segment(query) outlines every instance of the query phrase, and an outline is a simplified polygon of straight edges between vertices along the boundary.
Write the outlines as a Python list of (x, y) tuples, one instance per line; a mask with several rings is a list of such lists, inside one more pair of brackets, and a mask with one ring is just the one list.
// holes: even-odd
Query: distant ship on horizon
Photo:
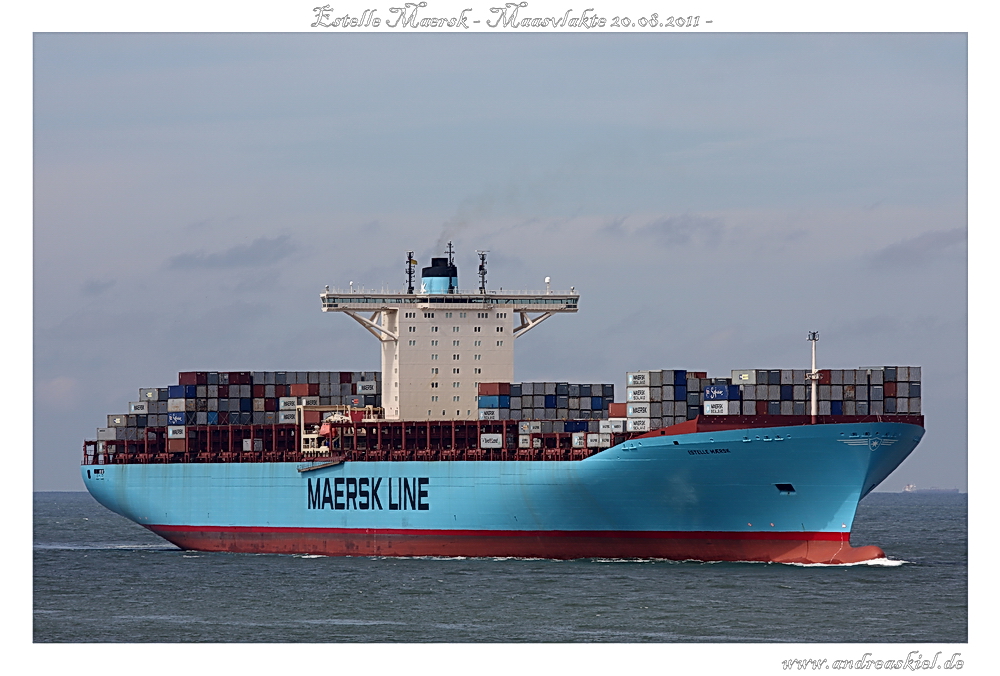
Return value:
[(948, 493), (955, 494), (959, 493), (959, 488), (940, 488), (936, 487), (926, 488), (919, 488), (914, 484), (908, 484), (903, 488), (902, 492), (907, 493)]

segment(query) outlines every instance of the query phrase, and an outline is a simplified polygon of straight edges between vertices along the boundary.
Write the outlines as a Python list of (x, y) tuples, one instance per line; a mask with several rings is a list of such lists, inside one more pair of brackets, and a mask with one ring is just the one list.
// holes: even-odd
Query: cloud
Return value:
[(658, 219), (640, 229), (638, 234), (652, 239), (663, 246), (675, 246), (691, 244), (697, 239), (709, 244), (718, 242), (721, 238), (725, 229), (720, 219), (685, 214)]
[(946, 230), (933, 231), (922, 234), (916, 237), (892, 244), (877, 251), (871, 255), (869, 262), (872, 267), (876, 268), (909, 266), (923, 264), (930, 262), (944, 250), (954, 246), (966, 243), (968, 238), (967, 229), (963, 227)]
[(116, 284), (115, 280), (102, 281), (91, 279), (84, 282), (81, 286), (81, 293), (88, 296), (99, 296)]
[(43, 403), (48, 406), (70, 406), (76, 403), (76, 396), (78, 389), (77, 380), (69, 377), (62, 376), (39, 382), (35, 385), (35, 400)]
[(221, 268), (254, 267), (273, 264), (290, 255), (296, 248), (289, 235), (282, 235), (272, 238), (262, 237), (255, 240), (249, 245), (236, 246), (219, 253), (189, 253), (176, 255), (169, 260), (168, 267), (172, 269), (198, 269)]

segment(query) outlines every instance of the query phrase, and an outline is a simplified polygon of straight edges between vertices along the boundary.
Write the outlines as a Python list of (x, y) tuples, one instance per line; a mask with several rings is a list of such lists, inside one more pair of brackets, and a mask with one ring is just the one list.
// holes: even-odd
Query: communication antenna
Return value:
[(406, 269), (407, 279), (407, 294), (414, 294), (413, 275), (414, 277), (414, 266), (417, 265), (417, 261), (413, 257), (414, 251), (407, 251), (407, 265)]
[(477, 250), (476, 252), (480, 259), (479, 271), (480, 283), (480, 294), (486, 294), (486, 277), (487, 273), (486, 254), (490, 251), (486, 250)]
[(808, 332), (808, 341), (811, 342), (812, 354), (812, 369), (806, 376), (811, 382), (811, 424), (816, 424), (818, 412), (818, 383), (820, 376), (816, 368), (816, 347), (819, 340), (819, 332)]
[(547, 276), (544, 280), (545, 281), (546, 289), (546, 294), (551, 294), (550, 286), (551, 278)]

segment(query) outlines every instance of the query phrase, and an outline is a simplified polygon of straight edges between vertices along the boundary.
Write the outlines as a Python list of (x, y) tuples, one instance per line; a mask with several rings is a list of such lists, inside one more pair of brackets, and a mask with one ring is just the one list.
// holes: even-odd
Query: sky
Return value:
[(173, 385), (180, 370), (379, 370), (379, 344), (347, 317), (319, 312), (322, 287), (403, 288), (405, 252), (411, 248), (422, 266), (453, 240), (461, 287), (475, 287), (476, 249), (488, 249), (491, 288), (575, 288), (581, 295), (579, 314), (556, 317), (517, 342), (516, 381), (613, 382), (622, 401), (626, 370), (686, 368), (725, 378), (733, 368), (808, 368), (807, 331), (818, 330), (820, 368), (918, 364), (923, 370), (924, 441), (880, 488), (897, 492), (906, 484), (967, 488), (968, 328), (967, 36), (961, 33), (123, 33), (36, 33), (33, 40), (33, 279), (34, 489), (83, 490), (78, 470), (82, 441), (137, 398), (139, 388)]
[[(32, 419), (33, 434), (15, 427), (12, 471), (33, 481), (11, 481), (3, 505), (14, 518), (26, 580), (30, 572), (30, 486), (36, 490), (84, 490), (78, 475), (82, 441), (147, 386), (166, 386), (185, 370), (368, 370), (379, 368), (378, 345), (349, 318), (319, 312), (322, 286), (402, 287), (404, 252), (412, 248), (422, 265), (453, 239), (463, 287), (474, 282), (475, 249), (490, 249), (490, 285), (507, 289), (574, 286), (581, 294), (580, 313), (553, 318), (518, 342), (516, 379), (615, 382), (620, 400), (626, 371), (653, 368), (698, 368), (718, 377), (738, 368), (806, 368), (809, 330), (820, 331), (819, 366), (922, 365), (927, 435), (882, 487), (976, 485), (971, 504), (989, 509), (996, 443), (990, 430), (992, 341), (994, 235), (996, 10), (983, 3), (840, 2), (835, 11), (776, 0), (687, 4), (703, 20), (696, 31), (471, 29), (347, 31), (312, 27), (314, 3), (231, 3), (179, 0), (167, 5), (98, 0), (57, 8), (25, 2), (8, 10), (4, 27), (5, 144), (4, 191), (15, 225), (2, 251), (10, 312), (4, 408), (17, 420)], [(746, 656), (788, 657), (760, 646), (714, 647), (712, 659), (745, 670)], [(24, 645), (30, 644), (30, 584), (21, 584), (18, 628)], [(440, 1), (426, 11), (455, 14), (471, 3), (476, 19), (489, 20), (488, 4)], [(560, 14), (593, 6), (532, 0), (525, 14)], [(595, 12), (665, 13), (667, 5), (625, 1)], [(626, 655), (593, 651), (560, 655), (617, 667)], [(390, 5), (350, 3), (335, 6), (356, 15), (369, 7), (388, 20)], [(698, 646), (672, 646), (670, 658), (703, 659)], [(967, 363), (979, 364), (971, 403)], [(974, 568), (970, 583), (980, 595), (985, 586)], [(264, 656), (242, 648), (226, 659)], [(31, 444), (32, 464), (16, 451)]]

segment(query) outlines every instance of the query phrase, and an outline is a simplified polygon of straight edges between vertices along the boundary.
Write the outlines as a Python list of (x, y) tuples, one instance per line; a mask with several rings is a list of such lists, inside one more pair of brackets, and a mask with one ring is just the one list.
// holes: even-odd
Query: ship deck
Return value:
[[(726, 430), (812, 425), (811, 416), (699, 416), (686, 422), (644, 433), (614, 433), (600, 446), (580, 444), (580, 433), (560, 432), (519, 434), (519, 424), (527, 421), (394, 421), (378, 420), (332, 423), (326, 435), (303, 435), (297, 424), (188, 426), (186, 440), (166, 439), (166, 428), (144, 427), (142, 438), (83, 442), (83, 465), (171, 463), (205, 463), (320, 462), (336, 460), (360, 462), (391, 461), (552, 461), (583, 460), (605, 449), (630, 439)], [(900, 422), (923, 426), (923, 415), (882, 415), (878, 416), (818, 416), (814, 424), (874, 422)], [(484, 434), (497, 435), (499, 447), (485, 448), (480, 444)], [(304, 448), (304, 436), (326, 442)]]

